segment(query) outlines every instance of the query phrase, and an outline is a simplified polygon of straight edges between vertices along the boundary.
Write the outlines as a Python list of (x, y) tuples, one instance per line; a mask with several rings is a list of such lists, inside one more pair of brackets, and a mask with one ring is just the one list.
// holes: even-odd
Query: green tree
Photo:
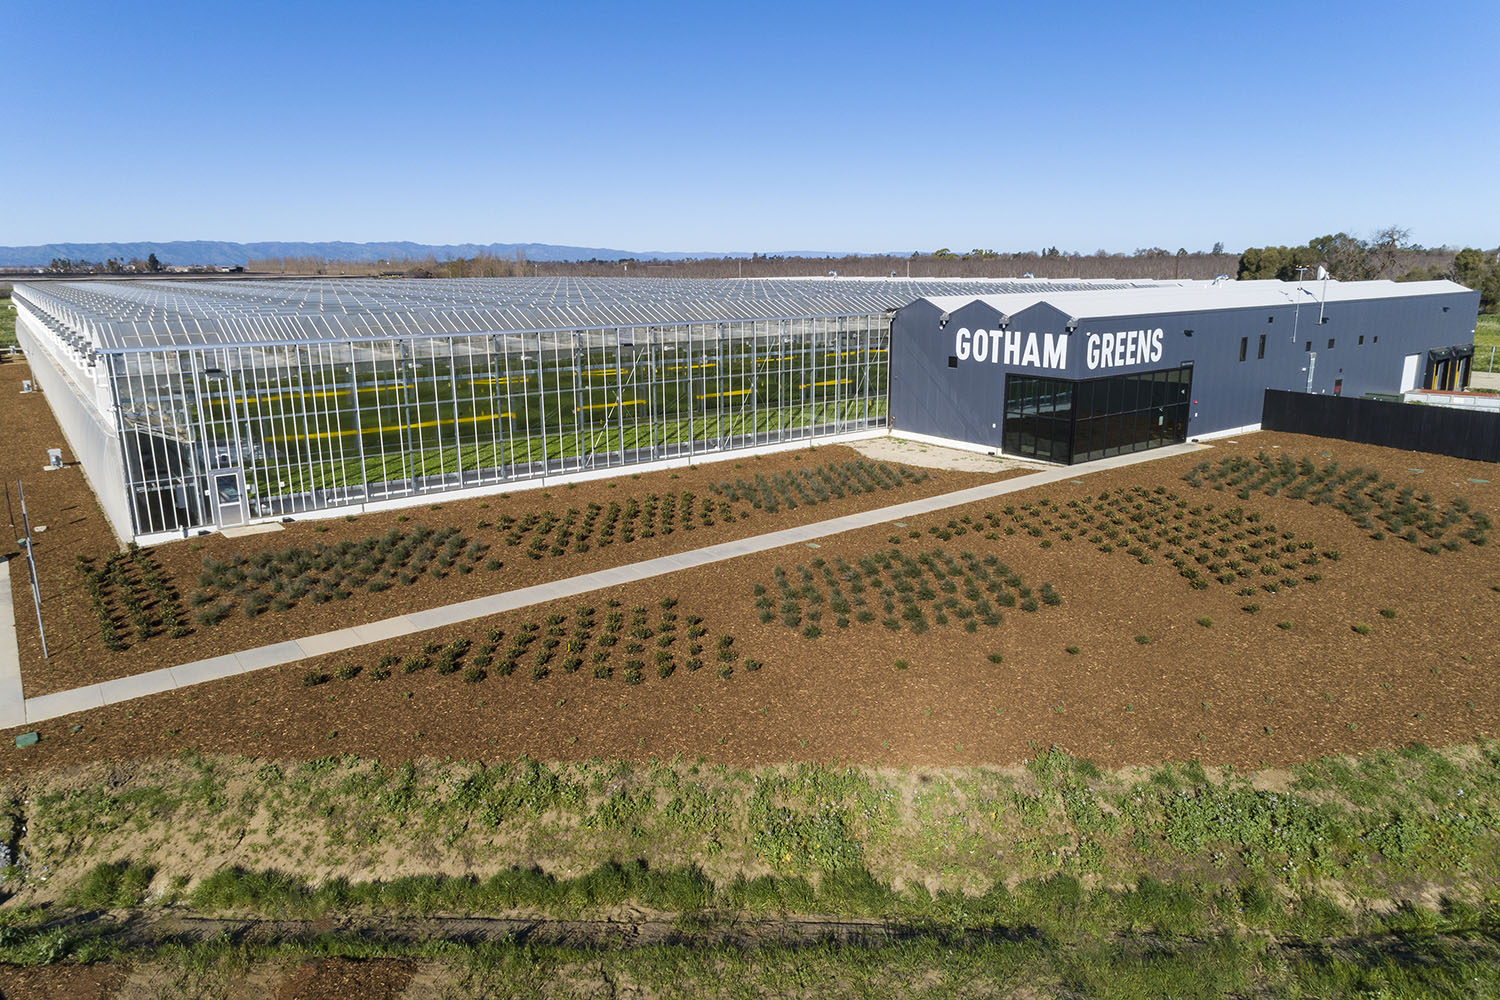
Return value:
[(1241, 255), (1237, 274), (1238, 280), (1296, 280), (1299, 266), (1306, 271), (1317, 266), (1318, 255), (1310, 246), (1284, 247), (1268, 247), (1248, 248)]
[(1453, 281), (1472, 289), (1481, 293), (1480, 308), (1482, 312), (1494, 312), (1500, 309), (1500, 255), (1492, 256), (1475, 248), (1465, 248), (1456, 255), (1452, 270)]
[(153, 251), (149, 255), (146, 262), (147, 269), (153, 273), (157, 273), (162, 270), (162, 266)]
[(1321, 236), (1309, 241), (1309, 246), (1319, 260), (1334, 278), (1344, 281), (1367, 280), (1377, 276), (1368, 243), (1349, 234), (1340, 232), (1336, 234)]

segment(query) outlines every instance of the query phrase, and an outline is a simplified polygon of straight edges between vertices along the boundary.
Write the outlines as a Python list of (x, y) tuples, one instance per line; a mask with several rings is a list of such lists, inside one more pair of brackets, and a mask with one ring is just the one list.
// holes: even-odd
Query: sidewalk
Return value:
[[(1077, 465), (1053, 468), (998, 482), (853, 514), (399, 616), (364, 625), (286, 641), (23, 700), (13, 626), (5, 628), (0, 639), (0, 728), (31, 724), (82, 711), (343, 650), (589, 592), (879, 524), (912, 517), (1107, 470), (1197, 451), (1204, 446), (1184, 444)], [(11, 603), (7, 599), (0, 613), (0, 625), (13, 624)], [(4, 686), (13, 673), (14, 687)], [(7, 576), (0, 587), (9, 587)]]
[(9, 560), (0, 560), (0, 729), (22, 726), (26, 721), (16, 633)]

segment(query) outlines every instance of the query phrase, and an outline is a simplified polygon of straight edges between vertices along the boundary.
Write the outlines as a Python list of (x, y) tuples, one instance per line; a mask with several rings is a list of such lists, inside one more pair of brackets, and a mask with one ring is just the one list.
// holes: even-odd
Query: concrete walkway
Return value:
[(23, 700), (23, 694), (11, 583), (10, 560), (0, 560), (0, 729), (23, 725), (26, 721)]
[[(627, 583), (879, 524), (918, 516), (1085, 475), (1195, 451), (1204, 446), (1185, 444), (1067, 467), (1057, 467), (998, 482), (790, 528), (378, 621), (370, 624), (295, 639), (24, 700), (24, 724), (32, 724), (78, 712), (356, 647)], [(0, 726), (22, 725), (16, 710), (20, 689), (18, 673), (13, 695), (0, 688)], [(11, 663), (17, 657), (12, 644)]]

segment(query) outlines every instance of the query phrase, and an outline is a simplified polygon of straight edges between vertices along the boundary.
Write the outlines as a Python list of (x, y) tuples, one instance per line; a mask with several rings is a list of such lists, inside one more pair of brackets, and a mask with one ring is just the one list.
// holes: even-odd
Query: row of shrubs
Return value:
[[(465, 576), (478, 568), (488, 547), (481, 540), (468, 538), (454, 526), (434, 530), (420, 524), (409, 530), (393, 528), (383, 534), (325, 545), (262, 550), (249, 555), (237, 554), (224, 561), (205, 557), (198, 587), (188, 600), (198, 610), (194, 619), (202, 626), (218, 624), (239, 605), (246, 617), (254, 618), (268, 610), (286, 611), (306, 599), (317, 605), (350, 598), (358, 590), (375, 594), (398, 585), (410, 586), (426, 576), (439, 580), (455, 572)], [(483, 563), (485, 570), (498, 570), (503, 564), (492, 558)]]
[[(570, 675), (588, 666), (594, 678), (607, 681), (618, 673), (630, 686), (642, 683), (649, 669), (662, 679), (672, 676), (680, 665), (689, 672), (704, 668), (709, 629), (700, 615), (679, 616), (676, 597), (661, 598), (654, 621), (645, 605), (623, 610), (618, 600), (610, 599), (601, 620), (593, 605), (579, 605), (570, 615), (558, 613), (520, 624), (508, 637), (502, 628), (488, 628), (480, 638), (461, 637), (445, 645), (434, 641), (405, 656), (387, 652), (370, 668), (349, 661), (329, 674), (317, 669), (304, 674), (303, 686), (318, 686), (334, 678), (350, 680), (362, 675), (372, 682), (386, 681), (396, 673), (413, 674), (430, 669), (441, 675), (461, 674), (464, 681), (478, 684), (492, 674), (507, 677), (523, 670), (535, 681), (545, 680), (557, 670)], [(719, 676), (728, 679), (741, 658), (732, 635), (720, 634), (713, 641), (713, 654)], [(760, 670), (759, 660), (745, 659), (745, 669)]]
[(868, 624), (878, 620), (892, 632), (907, 628), (916, 634), (955, 622), (972, 634), (981, 624), (992, 628), (1003, 623), (1002, 608), (1034, 613), (1043, 604), (1054, 607), (1062, 602), (1061, 595), (1047, 582), (1036, 592), (993, 554), (982, 559), (967, 550), (956, 556), (940, 548), (913, 556), (895, 548), (859, 559), (855, 566), (838, 557), (830, 562), (818, 557), (808, 565), (798, 565), (790, 575), (780, 566), (773, 568), (774, 596), (764, 584), (755, 584), (753, 591), (761, 622), (770, 623), (779, 615), (782, 624), (813, 640), (823, 634), (825, 606), (835, 628), (846, 629), (854, 622)]
[(1414, 488), (1403, 488), (1376, 470), (1359, 466), (1344, 468), (1335, 461), (1320, 467), (1309, 458), (1294, 459), (1285, 453), (1274, 458), (1262, 452), (1253, 457), (1231, 456), (1214, 463), (1200, 461), (1183, 479), (1198, 488), (1210, 483), (1215, 490), (1234, 490), (1244, 500), (1257, 490), (1267, 495), (1303, 499), (1315, 505), (1327, 504), (1347, 515), (1376, 541), (1389, 535), (1417, 545), (1430, 554), (1462, 549), (1464, 541), (1477, 546), (1486, 544), (1492, 522), (1486, 514), (1474, 510), (1466, 499), (1459, 496), (1440, 509), (1429, 493), (1418, 494)]
[(143, 641), (163, 631), (176, 639), (191, 633), (176, 591), (163, 575), (161, 569), (149, 552), (132, 542), (125, 552), (111, 554), (100, 568), (96, 568), (92, 557), (76, 555), (74, 567), (95, 614), (102, 642), (108, 651), (119, 652), (128, 649), (130, 644), (111, 602), (118, 603), (130, 625), (137, 641)]
[[(1273, 592), (1305, 582), (1319, 582), (1321, 574), (1303, 569), (1339, 559), (1338, 550), (1319, 551), (1315, 543), (1263, 522), (1260, 514), (1237, 507), (1216, 511), (1212, 502), (1197, 507), (1161, 486), (1152, 489), (1137, 486), (1068, 501), (1063, 506), (1045, 497), (1018, 507), (1006, 506), (1002, 513), (1013, 522), (1003, 529), (1007, 535), (1019, 531), (1042, 539), (1042, 545), (1049, 548), (1054, 535), (1062, 540), (1085, 539), (1104, 553), (1122, 552), (1144, 565), (1160, 560), (1169, 563), (1195, 589), (1207, 589), (1213, 581), (1225, 586), (1252, 579), (1260, 583), (1240, 593)], [(1000, 516), (986, 514), (991, 523), (1002, 523)]]
[(603, 505), (591, 501), (584, 509), (569, 507), (561, 516), (553, 511), (531, 512), (519, 517), (501, 516), (495, 525), (507, 546), (519, 546), (529, 538), (526, 554), (533, 559), (607, 547), (618, 541), (629, 543), (638, 539), (714, 526), (718, 521), (732, 522), (737, 517), (728, 502), (701, 501), (693, 492), (682, 491), (662, 494), (650, 493), (639, 499), (633, 497)]
[(746, 500), (757, 510), (776, 512), (783, 506), (789, 509), (815, 505), (839, 498), (890, 489), (909, 483), (918, 483), (928, 478), (928, 473), (860, 458), (840, 463), (826, 463), (810, 469), (799, 469), (767, 476), (758, 474), (749, 483), (742, 478), (718, 483), (710, 487), (713, 492), (732, 501)]

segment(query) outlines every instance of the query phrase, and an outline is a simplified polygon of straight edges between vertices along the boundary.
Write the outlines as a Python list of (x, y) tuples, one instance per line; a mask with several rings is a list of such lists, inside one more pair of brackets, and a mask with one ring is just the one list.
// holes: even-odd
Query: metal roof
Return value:
[(663, 324), (870, 314), (901, 307), (923, 296), (955, 295), (967, 302), (978, 296), (1096, 294), (1102, 289), (1128, 290), (1157, 282), (1050, 279), (774, 278), (770, 279), (550, 278), (440, 279), (99, 280), (16, 283), (14, 291), (59, 337), (81, 351), (114, 352), (200, 346), (233, 346), (639, 326)]
[(1388, 280), (1341, 282), (1330, 279), (1326, 283), (1315, 281), (1188, 281), (1092, 290), (1024, 291), (995, 294), (967, 294), (926, 296), (927, 301), (948, 313), (978, 300), (1009, 316), (1043, 302), (1079, 320), (1283, 306), (1370, 300), (1440, 294), (1463, 294), (1471, 290), (1450, 281), (1395, 282)]

